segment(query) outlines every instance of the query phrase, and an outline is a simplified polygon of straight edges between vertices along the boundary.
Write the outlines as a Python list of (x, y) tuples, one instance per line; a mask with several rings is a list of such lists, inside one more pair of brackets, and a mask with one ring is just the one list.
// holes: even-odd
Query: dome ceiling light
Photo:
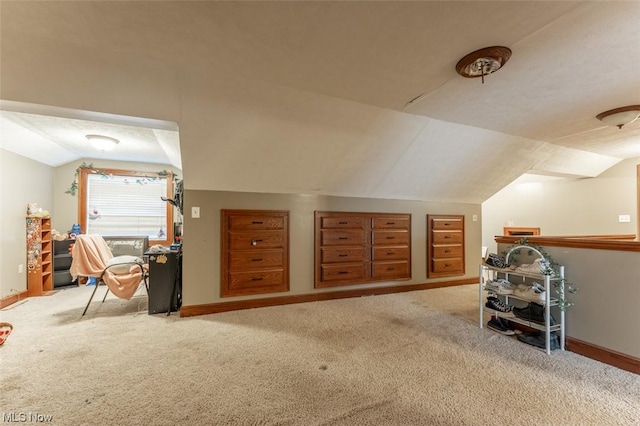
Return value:
[(637, 119), (640, 115), (640, 105), (631, 105), (610, 110), (600, 113), (595, 117), (608, 125), (618, 127), (620, 130), (625, 125), (629, 124)]
[(456, 65), (456, 71), (462, 76), (468, 78), (474, 78), (481, 77), (483, 85), (484, 83), (484, 77), (495, 72), (504, 66), (509, 59), (512, 52), (509, 48), (501, 46), (494, 46), (477, 50), (463, 57)]
[(101, 151), (112, 151), (119, 142), (117, 139), (105, 136), (99, 135), (89, 134), (91, 135), (86, 135), (86, 137), (92, 145), (96, 148)]

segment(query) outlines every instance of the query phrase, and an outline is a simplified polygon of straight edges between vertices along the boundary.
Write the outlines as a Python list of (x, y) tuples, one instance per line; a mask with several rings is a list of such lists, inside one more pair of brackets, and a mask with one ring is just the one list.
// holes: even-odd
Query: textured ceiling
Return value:
[[(3, 135), (3, 147), (26, 155), (26, 147), (54, 143), (45, 162), (54, 165), (97, 154), (83, 151), (86, 125), (130, 141), (109, 159), (163, 162), (183, 167), (187, 188), (253, 191), (302, 192), (480, 202), (525, 172), (585, 177), (595, 176), (622, 159), (640, 157), (640, 119), (621, 130), (605, 126), (594, 117), (604, 110), (640, 103), (640, 2), (483, 1), (373, 2), (96, 2), (1, 2), (2, 70), (1, 94), (3, 127), (34, 134), (33, 144), (10, 144)], [(148, 126), (138, 130), (113, 120), (107, 128), (70, 117), (57, 119), (18, 114), (15, 101), (111, 113), (161, 119), (180, 125), (180, 156), (176, 129)], [(472, 50), (493, 45), (507, 45), (514, 53), (504, 68), (481, 83), (478, 79), (465, 79), (455, 73), (455, 63)]]

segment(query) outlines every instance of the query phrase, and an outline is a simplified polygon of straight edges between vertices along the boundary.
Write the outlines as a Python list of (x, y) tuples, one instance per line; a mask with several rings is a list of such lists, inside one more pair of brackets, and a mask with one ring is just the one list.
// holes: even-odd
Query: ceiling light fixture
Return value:
[(119, 142), (119, 140), (109, 137), (100, 135), (95, 135), (91, 134), (85, 136), (93, 146), (101, 151), (112, 151)]
[(501, 46), (493, 46), (474, 51), (463, 57), (456, 65), (456, 71), (462, 76), (468, 78), (474, 78), (481, 77), (484, 85), (484, 77), (495, 72), (504, 66), (509, 59), (512, 52), (509, 48)]
[(604, 123), (608, 125), (617, 127), (620, 129), (625, 125), (629, 124), (637, 119), (640, 115), (640, 105), (632, 105), (630, 106), (622, 107), (603, 112), (597, 115), (596, 118), (600, 120)]

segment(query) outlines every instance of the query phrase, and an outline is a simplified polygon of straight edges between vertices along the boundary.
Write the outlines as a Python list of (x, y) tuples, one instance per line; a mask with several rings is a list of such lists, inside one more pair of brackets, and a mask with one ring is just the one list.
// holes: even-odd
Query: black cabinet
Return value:
[(181, 305), (182, 291), (181, 272), (182, 256), (180, 250), (173, 251), (163, 253), (147, 252), (149, 268), (149, 293), (148, 314), (178, 311)]
[(53, 284), (54, 288), (61, 287), (73, 284), (73, 280), (69, 271), (72, 262), (72, 258), (69, 249), (74, 240), (70, 239), (59, 241), (53, 240), (53, 247), (54, 254), (53, 259), (53, 269), (54, 277)]

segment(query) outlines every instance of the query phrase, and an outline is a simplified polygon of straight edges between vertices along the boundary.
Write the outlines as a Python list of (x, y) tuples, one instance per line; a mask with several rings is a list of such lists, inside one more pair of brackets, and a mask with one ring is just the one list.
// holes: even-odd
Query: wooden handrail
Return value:
[(529, 243), (542, 246), (568, 247), (606, 250), (629, 251), (635, 251), (640, 252), (640, 242), (635, 234), (614, 234), (610, 235), (590, 235), (568, 236), (495, 236), (496, 243), (511, 244), (515, 244), (525, 238)]

